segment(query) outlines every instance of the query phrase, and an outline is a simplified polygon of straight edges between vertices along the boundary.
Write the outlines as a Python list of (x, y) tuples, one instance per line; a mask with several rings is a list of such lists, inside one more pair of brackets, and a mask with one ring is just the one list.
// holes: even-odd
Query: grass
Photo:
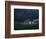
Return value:
[(22, 24), (15, 24), (14, 29), (15, 30), (19, 30), (30, 29), (35, 29), (39, 28), (35, 25), (35, 26), (32, 24), (26, 24), (28, 25), (24, 24), (26, 25)]

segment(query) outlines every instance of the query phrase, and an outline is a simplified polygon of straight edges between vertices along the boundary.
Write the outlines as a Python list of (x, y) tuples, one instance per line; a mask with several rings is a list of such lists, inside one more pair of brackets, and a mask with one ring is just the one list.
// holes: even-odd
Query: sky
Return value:
[(32, 21), (32, 20), (40, 18), (39, 17), (39, 10), (37, 9), (14, 9), (14, 21), (23, 21), (29, 19)]

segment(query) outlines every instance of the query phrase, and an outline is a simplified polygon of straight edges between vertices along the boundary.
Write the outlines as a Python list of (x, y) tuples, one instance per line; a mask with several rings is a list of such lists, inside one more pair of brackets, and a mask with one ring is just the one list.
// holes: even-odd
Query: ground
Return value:
[(38, 29), (39, 28), (37, 23), (37, 25), (29, 24), (15, 24), (14, 29), (15, 30), (21, 30), (32, 29)]

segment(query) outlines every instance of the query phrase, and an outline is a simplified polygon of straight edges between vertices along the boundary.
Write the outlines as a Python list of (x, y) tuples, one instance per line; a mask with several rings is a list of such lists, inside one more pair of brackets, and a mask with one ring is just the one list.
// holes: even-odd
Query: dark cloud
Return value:
[(23, 21), (27, 19), (34, 20), (32, 19), (37, 19), (39, 16), (39, 10), (37, 9), (14, 9), (14, 20), (19, 21)]

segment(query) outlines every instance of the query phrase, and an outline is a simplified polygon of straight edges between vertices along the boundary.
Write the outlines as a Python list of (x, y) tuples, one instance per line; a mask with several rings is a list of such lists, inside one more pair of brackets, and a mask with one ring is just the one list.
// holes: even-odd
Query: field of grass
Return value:
[(38, 29), (38, 26), (37, 25), (29, 24), (24, 24), (26, 25), (22, 24), (15, 24), (14, 29), (15, 30), (21, 30), (32, 29)]

